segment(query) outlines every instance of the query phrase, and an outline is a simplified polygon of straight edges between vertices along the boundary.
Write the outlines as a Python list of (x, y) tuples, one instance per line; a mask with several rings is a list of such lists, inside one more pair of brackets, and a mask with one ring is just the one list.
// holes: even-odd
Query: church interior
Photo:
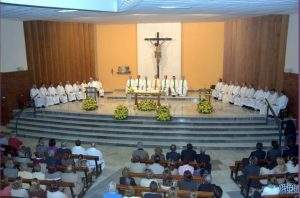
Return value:
[(297, 0), (167, 0), (72, 0), (59, 1), (1, 0), (0, 5), (1, 124), (0, 139), (0, 197), (45, 197), (52, 198), (96, 197), (111, 198), (132, 197), (155, 198), (194, 198), (284, 197), (289, 198), (298, 197), (299, 191), (298, 183), (299, 63), (299, 20)]

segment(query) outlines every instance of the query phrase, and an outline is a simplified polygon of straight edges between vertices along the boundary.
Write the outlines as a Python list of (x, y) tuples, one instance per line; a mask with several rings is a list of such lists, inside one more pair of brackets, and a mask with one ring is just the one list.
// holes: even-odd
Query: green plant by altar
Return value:
[(156, 120), (161, 121), (170, 121), (172, 118), (170, 111), (170, 108), (167, 106), (158, 106), (156, 109), (155, 118)]
[(96, 110), (98, 107), (97, 102), (94, 98), (88, 97), (87, 98), (83, 100), (82, 105), (82, 109), (88, 111)]
[(143, 111), (153, 111), (155, 110), (157, 105), (156, 104), (154, 100), (146, 99), (147, 100), (143, 100), (139, 102), (137, 106), (138, 110)]
[(214, 109), (213, 108), (212, 103), (205, 99), (200, 99), (198, 104), (197, 105), (197, 111), (202, 114), (208, 114), (212, 113)]
[(114, 113), (114, 118), (117, 120), (123, 120), (127, 118), (128, 116), (128, 112), (129, 112), (127, 107), (123, 105), (119, 105), (115, 108)]

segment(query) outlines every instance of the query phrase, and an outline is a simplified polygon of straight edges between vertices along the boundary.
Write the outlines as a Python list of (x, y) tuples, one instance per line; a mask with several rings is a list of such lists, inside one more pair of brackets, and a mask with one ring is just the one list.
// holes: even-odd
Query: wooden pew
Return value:
[[(127, 174), (131, 177), (142, 178), (146, 178), (147, 176), (147, 174), (145, 173), (136, 173), (130, 172)], [(193, 176), (193, 180), (198, 183), (204, 183), (204, 178), (200, 176)], [(179, 175), (172, 175), (172, 180), (176, 180), (178, 181), (183, 179), (183, 176)], [(152, 176), (155, 178), (159, 179), (163, 179), (164, 177), (164, 175), (162, 174), (153, 174)]]
[[(96, 175), (97, 177), (102, 173), (102, 169), (101, 164), (98, 164), (99, 158), (98, 156), (83, 155), (83, 158), (87, 160), (93, 160), (95, 161), (96, 169)], [(72, 158), (77, 159), (78, 159), (80, 155), (74, 154), (72, 154)]]
[[(265, 180), (269, 178), (270, 177), (274, 177), (278, 179), (279, 178), (285, 178), (286, 174), (268, 174), (268, 175), (252, 176), (249, 177), (247, 181), (247, 183), (245, 187), (242, 186), (241, 188), (241, 192), (246, 198), (249, 197), (250, 184), (251, 184), (253, 180), (257, 180), (257, 181), (261, 180)], [(295, 177), (298, 177), (298, 173), (293, 173), (291, 174)]]
[[(171, 162), (166, 160), (161, 160), (159, 164), (164, 167), (168, 167)], [(193, 166), (195, 168), (196, 166), (202, 164), (200, 165), (205, 165), (205, 163), (198, 163), (194, 161), (190, 162), (189, 161), (189, 165)], [(148, 164), (152, 164), (155, 162), (152, 160), (145, 160), (143, 161), (139, 161), (142, 163)], [(178, 169), (179, 166), (183, 165), (183, 162), (181, 161), (177, 161), (176, 163), (175, 161), (175, 165)]]
[[(137, 196), (142, 196), (142, 193), (145, 192), (150, 192), (150, 188), (139, 186), (130, 186), (134, 189), (136, 197)], [(199, 191), (195, 191), (197, 194), (197, 198), (211, 198), (213, 197), (213, 193), (211, 192)], [(177, 196), (180, 198), (189, 198), (191, 193), (191, 191), (182, 190), (178, 190), (177, 192)], [(129, 185), (128, 187), (127, 185), (119, 185), (118, 183), (117, 188), (121, 193), (128, 189)], [(163, 189), (158, 189), (158, 192), (161, 193), (165, 193), (168, 191)]]
[(242, 167), (242, 162), (240, 161), (235, 161), (235, 165), (233, 166), (229, 166), (229, 168), (231, 172), (230, 176), (232, 180), (236, 183), (237, 181), (238, 172), (242, 170), (243, 166)]

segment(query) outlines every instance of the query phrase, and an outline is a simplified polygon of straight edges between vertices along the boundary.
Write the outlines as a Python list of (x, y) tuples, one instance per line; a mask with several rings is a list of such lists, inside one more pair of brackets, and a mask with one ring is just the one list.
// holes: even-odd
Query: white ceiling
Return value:
[(116, 0), (118, 5), (117, 12), (85, 11), (80, 11), (63, 13), (57, 12), (62, 9), (58, 9), (40, 7), (20, 6), (16, 5), (0, 3), (0, 14), (1, 18), (15, 19), (20, 20), (42, 20), (65, 21), (74, 21), (100, 23), (123, 22), (150, 22), (173, 21), (219, 20), (230, 18), (265, 15), (272, 14), (288, 14), (297, 12), (297, 8), (298, 0)]

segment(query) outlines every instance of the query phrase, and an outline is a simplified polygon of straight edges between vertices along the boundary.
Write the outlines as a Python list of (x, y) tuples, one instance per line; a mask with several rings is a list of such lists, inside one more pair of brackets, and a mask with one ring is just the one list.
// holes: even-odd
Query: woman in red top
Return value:
[(17, 138), (16, 134), (12, 134), (9, 139), (8, 141), (8, 145), (9, 145), (13, 153), (13, 154), (17, 154), (17, 153), (20, 149), (20, 148), (23, 144), (23, 142), (19, 139)]

